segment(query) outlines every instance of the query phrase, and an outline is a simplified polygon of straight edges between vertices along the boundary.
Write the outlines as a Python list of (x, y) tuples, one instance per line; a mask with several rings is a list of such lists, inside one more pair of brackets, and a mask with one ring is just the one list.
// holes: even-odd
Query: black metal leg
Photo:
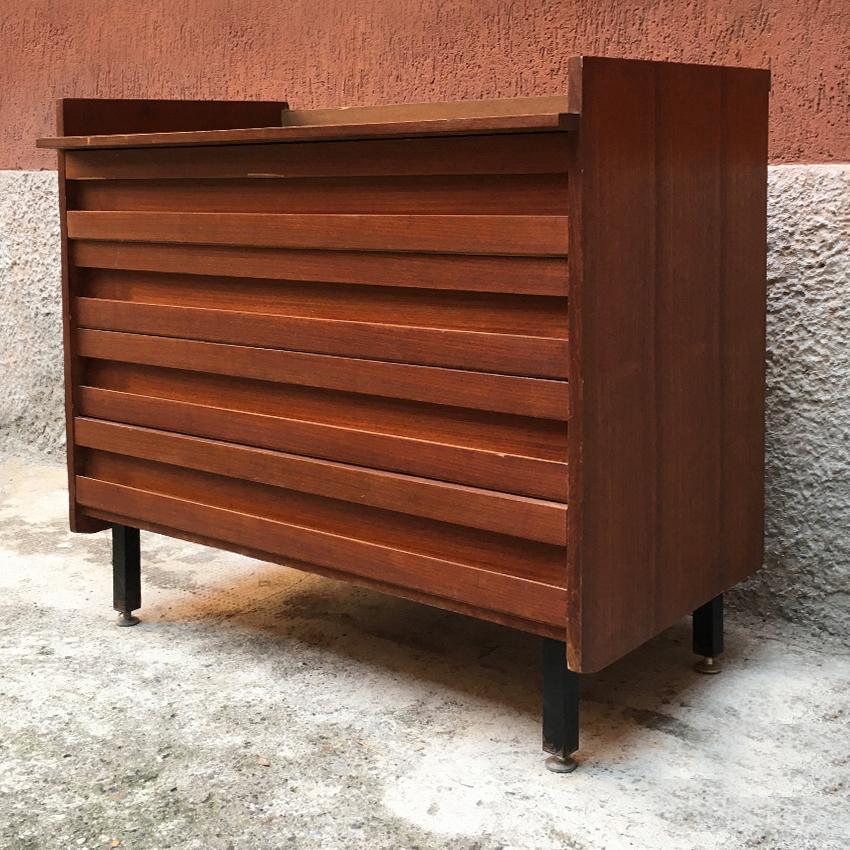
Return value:
[(568, 670), (566, 662), (566, 648), (564, 642), (544, 637), (543, 646), (543, 750), (552, 754), (546, 761), (546, 767), (553, 772), (566, 773), (572, 772), (578, 766), (571, 756), (579, 747), (579, 674)]
[(141, 607), (140, 546), (139, 529), (116, 524), (112, 528), (113, 606), (119, 613), (118, 626), (131, 626), (140, 622), (131, 612)]
[(723, 623), (723, 595), (721, 594), (693, 612), (693, 653), (704, 657), (694, 668), (699, 672), (711, 674), (721, 672), (718, 657), (723, 651), (724, 646)]

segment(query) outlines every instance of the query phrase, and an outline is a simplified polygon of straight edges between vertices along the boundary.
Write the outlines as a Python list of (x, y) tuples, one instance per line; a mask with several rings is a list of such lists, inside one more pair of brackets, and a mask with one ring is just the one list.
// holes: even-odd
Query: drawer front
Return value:
[(565, 606), (567, 359), (567, 251), (566, 182), (559, 134), (468, 139), (245, 146), (211, 149), (92, 151), (69, 154), (66, 165), (75, 352), (79, 358), (74, 442), (82, 448), (76, 499), (95, 515), (124, 516), (384, 582), (536, 623), (563, 624)]

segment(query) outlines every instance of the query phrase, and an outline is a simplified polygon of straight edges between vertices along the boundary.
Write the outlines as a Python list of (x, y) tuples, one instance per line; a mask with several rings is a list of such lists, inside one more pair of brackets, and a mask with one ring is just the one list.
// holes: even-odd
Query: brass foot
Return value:
[(570, 757), (566, 757), (558, 755), (550, 755), (545, 761), (545, 766), (549, 771), (562, 774), (571, 773), (578, 767), (578, 763)]
[(719, 660), (715, 657), (705, 657), (694, 666), (694, 670), (700, 673), (707, 674), (719, 674), (722, 670)]
[(119, 612), (117, 623), (118, 627), (128, 627), (136, 625), (141, 621), (129, 611)]

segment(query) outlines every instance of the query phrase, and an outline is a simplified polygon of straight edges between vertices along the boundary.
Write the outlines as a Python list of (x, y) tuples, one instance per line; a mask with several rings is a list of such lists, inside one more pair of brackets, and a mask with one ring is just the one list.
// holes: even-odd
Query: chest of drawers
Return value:
[(768, 74), (757, 70), (584, 58), (572, 60), (567, 97), (341, 110), (294, 110), (284, 103), (67, 100), (59, 102), (59, 136), (39, 143), (59, 150), (70, 515), (73, 531), (114, 530), (115, 604), (127, 624), (140, 604), (138, 529), (147, 529), (307, 569), (544, 636), (544, 741), (562, 770), (577, 746), (577, 674), (606, 666), (697, 608), (697, 649), (713, 658), (719, 653), (721, 593), (761, 566), (762, 550), (766, 159)]

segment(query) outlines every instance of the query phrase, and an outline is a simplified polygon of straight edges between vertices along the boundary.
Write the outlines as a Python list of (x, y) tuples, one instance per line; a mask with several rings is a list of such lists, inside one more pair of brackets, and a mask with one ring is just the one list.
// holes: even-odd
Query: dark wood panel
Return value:
[(567, 339), (567, 298), (487, 293), (455, 292), (342, 284), (335, 284), (170, 274), (109, 269), (84, 269), (77, 272), (78, 294), (85, 297), (167, 305), (184, 306), (395, 325), (413, 326)]
[(397, 550), (324, 532), (305, 529), (233, 510), (220, 508), (124, 486), (81, 477), (77, 481), (78, 499), (83, 505), (145, 520), (189, 532), (203, 533), (213, 527), (217, 538), (238, 544), (253, 545), (260, 539), (270, 552), (337, 569), (344, 564), (346, 571), (385, 580), (390, 575), (400, 584), (439, 596), (444, 596), (478, 606), (506, 612), (522, 618), (551, 623), (562, 622), (566, 617), (565, 594), (563, 589), (458, 563)]
[(765, 72), (742, 74), (733, 69), (724, 69), (721, 120), (723, 131), (721, 201), (722, 206), (721, 257), (721, 301), (722, 483), (720, 568), (724, 588), (746, 579), (764, 562), (764, 466), (766, 273), (767, 211), (767, 171), (769, 74)]
[(230, 311), (78, 298), (76, 302), (77, 321), (81, 327), (197, 339), (206, 341), (305, 351), (343, 356), (398, 361), (456, 368), (552, 378), (566, 378), (567, 340), (373, 324), (362, 322), (348, 322)]
[(370, 251), (550, 256), (567, 255), (567, 219), (560, 216), (392, 215), (161, 212), (70, 211), (66, 213), (69, 238), (77, 239), (164, 243)]
[(68, 181), (69, 209), (90, 210), (300, 213), (395, 213), (442, 214), (567, 215), (567, 174), (427, 176), (423, 177), (314, 178), (296, 179), (259, 178), (235, 180), (114, 180)]
[(672, 73), (662, 73), (657, 91), (656, 151), (661, 166), (656, 181), (657, 274), (655, 306), (658, 487), (656, 556), (659, 570), (655, 587), (657, 613), (649, 628), (657, 631), (671, 614), (690, 611), (713, 596), (720, 565), (720, 489), (722, 408), (720, 359), (721, 233), (721, 169), (722, 127), (717, 119), (722, 103), (722, 76), (711, 67), (685, 66)]
[(457, 446), (465, 446), (510, 454), (562, 461), (566, 454), (566, 429), (563, 422), (429, 404), (219, 375), (167, 369), (112, 361), (88, 360), (83, 378), (88, 385), (138, 394), (295, 419), (312, 421), (379, 434), (392, 434)]
[(159, 460), (154, 461), (93, 450), (86, 453), (83, 473), (86, 477), (175, 497), (202, 504), (234, 510), (304, 528), (371, 543), (399, 551), (415, 553), (560, 587), (564, 586), (565, 571), (560, 547), (393, 511), (167, 464)]
[[(86, 515), (80, 509), (76, 500), (76, 478), (78, 466), (74, 435), (74, 426), (77, 402), (76, 389), (82, 364), (74, 348), (76, 330), (76, 319), (72, 307), (77, 294), (77, 276), (69, 260), (69, 243), (66, 222), (68, 180), (65, 175), (65, 154), (61, 151), (58, 156), (58, 191), (60, 238), (64, 389), (66, 438), (66, 458), (69, 504), (69, 527), (72, 532), (83, 533), (92, 533), (105, 529), (106, 523)], [(73, 121), (65, 102), (57, 101), (57, 131), (62, 133), (66, 121)]]
[(386, 472), (217, 441), (85, 418), (77, 418), (75, 430), (78, 445), (149, 460), (159, 460), (170, 464), (361, 504), (562, 546), (566, 544), (566, 505), (558, 503)]
[(218, 147), (121, 148), (101, 150), (70, 150), (67, 154), (67, 175), (69, 179), (114, 179), (261, 178), (393, 176), (424, 175), (530, 173), (555, 173), (565, 171), (564, 133), (529, 133), (523, 134), (450, 138), (394, 139), (363, 141), (305, 142), (227, 145)]
[(70, 247), (72, 263), (85, 267), (194, 274), (373, 285), (550, 296), (567, 295), (567, 261), (561, 258), (420, 254), (366, 252), (288, 250), (218, 246), (197, 246), (89, 241), (74, 241)]
[(274, 126), (280, 124), (282, 110), (289, 108), (286, 101), (197, 100), (81, 98), (64, 98), (56, 101), (64, 119), (57, 129), (60, 136), (84, 136), (137, 133), (152, 133), (221, 130), (234, 128)]
[(563, 462), (440, 443), (428, 440), (374, 433), (327, 424), (140, 395), (126, 392), (84, 386), (79, 389), (80, 414), (87, 417), (120, 422), (348, 463), (562, 502), (567, 502), (566, 466)]
[(578, 368), (582, 376), (580, 397), (572, 396), (573, 418), (570, 424), (570, 529), (568, 533), (568, 581), (577, 581), (579, 616), (567, 624), (569, 667), (580, 672), (596, 671), (645, 640), (653, 620), (656, 579), (657, 463), (656, 424), (655, 299), (656, 261), (655, 72), (652, 64), (596, 61), (586, 58), (571, 66), (572, 95), (581, 98), (582, 122), (571, 183), (581, 193), (570, 215), (577, 220), (580, 266), (573, 262), (571, 270), (582, 282), (572, 288), (570, 303), (571, 369)]
[(236, 553), (268, 563), (286, 566), (389, 595), (502, 625), (532, 634), (559, 639), (563, 637), (563, 622), (553, 625), (520, 618), (504, 612), (498, 612), (459, 601), (438, 596), (392, 583), (385, 579), (375, 579), (305, 562), (223, 540), (213, 538), (201, 532), (187, 532), (136, 517), (130, 518), (108, 510), (80, 506), (81, 514), (87, 519), (101, 521), (108, 524), (132, 525), (146, 531)]
[(81, 329), (77, 333), (77, 348), (80, 356), (203, 372), (412, 400), (436, 404), (537, 417), (566, 420), (568, 413), (567, 387), (564, 382), (363, 360), (153, 336)]
[[(586, 58), (571, 65), (573, 106), (582, 110), (582, 128), (572, 164), (570, 337), (571, 341), (570, 500), (568, 539), (568, 582), (577, 612), (567, 624), (569, 666), (580, 671), (596, 671), (643, 643), (686, 614), (759, 567), (761, 437), (761, 352), (754, 337), (764, 318), (764, 215), (767, 72)], [(734, 575), (720, 562), (726, 555), (737, 563)], [(718, 121), (718, 116), (735, 114), (735, 121)], [(728, 537), (723, 529), (746, 526)], [(726, 346), (729, 333), (741, 347)], [(740, 230), (730, 246), (730, 227)], [(731, 262), (724, 257), (730, 250), (739, 258)], [(746, 392), (760, 400), (742, 402)], [(759, 457), (747, 466), (746, 453)], [(737, 355), (744, 358), (739, 379)], [(740, 407), (728, 409), (733, 395)], [(758, 224), (741, 227), (745, 218)]]

